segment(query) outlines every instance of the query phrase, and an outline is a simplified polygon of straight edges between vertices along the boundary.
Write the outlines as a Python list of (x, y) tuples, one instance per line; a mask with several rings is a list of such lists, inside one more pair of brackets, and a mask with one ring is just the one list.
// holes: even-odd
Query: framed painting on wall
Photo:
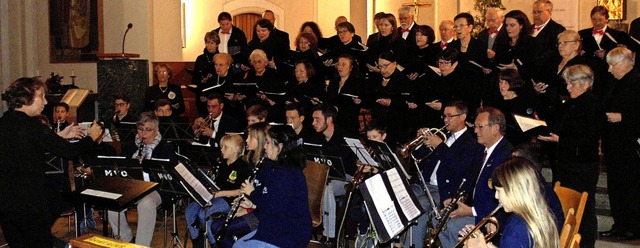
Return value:
[(49, 0), (49, 31), (50, 63), (73, 63), (94, 62), (98, 60), (97, 53), (103, 50), (102, 9), (103, 0)]
[(602, 6), (603, 6), (608, 9), (609, 13), (609, 20), (625, 20), (626, 18), (626, 5), (625, 0), (597, 0), (597, 5)]

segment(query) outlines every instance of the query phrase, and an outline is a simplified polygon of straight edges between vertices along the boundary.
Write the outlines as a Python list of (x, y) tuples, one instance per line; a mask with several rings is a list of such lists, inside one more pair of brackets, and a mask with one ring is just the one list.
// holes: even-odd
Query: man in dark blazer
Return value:
[(218, 16), (218, 23), (221, 26), (213, 31), (217, 32), (220, 38), (220, 43), (217, 49), (222, 53), (227, 53), (231, 55), (234, 62), (232, 68), (232, 73), (237, 73), (241, 72), (239, 65), (246, 60), (245, 56), (247, 52), (247, 40), (244, 32), (240, 29), (232, 25), (232, 19), (231, 15), (227, 12), (221, 12)]
[(597, 66), (606, 66), (605, 59), (607, 53), (614, 48), (620, 45), (628, 45), (630, 38), (625, 32), (620, 31), (607, 27), (609, 17), (608, 10), (602, 6), (595, 6), (591, 12), (591, 17), (593, 28), (584, 29), (579, 31), (579, 33), (582, 39), (582, 48), (586, 56), (595, 58), (597, 62), (602, 62)]
[[(424, 135), (425, 139), (423, 145), (413, 153), (417, 159), (426, 158), (421, 160), (422, 173), (424, 180), (436, 203), (441, 210), (443, 206), (443, 201), (454, 197), (461, 183), (463, 178), (467, 179), (462, 189), (469, 192), (471, 178), (466, 178), (467, 171), (471, 170), (482, 155), (481, 150), (482, 146), (478, 144), (474, 137), (471, 129), (466, 127), (465, 123), (467, 116), (468, 109), (465, 103), (461, 101), (454, 101), (446, 104), (443, 115), (446, 126), (446, 131), (449, 132), (447, 141), (443, 141), (438, 135)], [(428, 220), (428, 214), (424, 214), (418, 221), (417, 232), (414, 232), (414, 245), (420, 240), (423, 240), (426, 233), (426, 224)], [(416, 192), (416, 195), (424, 195), (424, 192)], [(427, 147), (434, 148), (432, 153)], [(433, 208), (425, 206), (429, 210)], [(423, 133), (420, 129), (418, 133)]]
[(402, 38), (404, 39), (407, 46), (407, 50), (411, 51), (415, 51), (417, 48), (415, 37), (416, 30), (414, 29), (419, 25), (415, 21), (413, 8), (408, 6), (404, 6), (398, 10), (398, 16), (399, 24), (398, 31)]
[(206, 116), (197, 118), (194, 123), (194, 128), (200, 126), (200, 131), (194, 129), (195, 134), (200, 133), (198, 142), (204, 144), (209, 144), (215, 151), (219, 151), (220, 147), (219, 143), (221, 138), (227, 133), (234, 132), (238, 132), (238, 121), (229, 115), (225, 115), (222, 111), (224, 107), (224, 98), (221, 94), (213, 93), (208, 96), (207, 107), (209, 113), (209, 117), (214, 119), (212, 120), (210, 125), (202, 125)]
[(545, 0), (537, 0), (533, 5), (532, 15), (533, 17), (533, 23), (532, 36), (543, 51), (538, 58), (544, 60), (550, 59), (558, 55), (557, 43), (558, 39), (557, 38), (558, 34), (564, 31), (565, 27), (551, 19), (553, 5), (551, 1)]
[(506, 122), (504, 114), (500, 110), (490, 107), (484, 107), (479, 112), (476, 118), (474, 130), (477, 136), (477, 142), (485, 147), (480, 149), (481, 157), (470, 171), (466, 178), (471, 178), (470, 184), (475, 186), (468, 191), (467, 199), (463, 202), (457, 202), (458, 208), (451, 213), (451, 220), (449, 220), (447, 230), (438, 235), (444, 247), (453, 247), (458, 241), (458, 231), (468, 224), (475, 224), (488, 215), (498, 206), (498, 202), (495, 198), (495, 191), (489, 187), (489, 181), (496, 167), (508, 159), (511, 155), (512, 145), (504, 137), (506, 126)]
[(495, 50), (496, 42), (502, 40), (507, 40), (506, 35), (507, 37), (506, 27), (505, 29), (503, 25), (504, 21), (504, 12), (502, 9), (495, 7), (487, 9), (485, 17), (486, 19), (486, 24), (487, 28), (480, 32), (477, 36), (477, 39), (482, 43), (483, 47), (487, 52), (487, 56), (491, 61), (495, 56)]

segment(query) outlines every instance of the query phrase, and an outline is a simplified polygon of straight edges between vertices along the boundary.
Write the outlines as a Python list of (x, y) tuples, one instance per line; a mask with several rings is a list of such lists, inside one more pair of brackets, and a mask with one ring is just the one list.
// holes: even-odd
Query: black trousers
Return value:
[(580, 244), (581, 248), (590, 247), (594, 247), (598, 234), (598, 229), (595, 204), (595, 195), (599, 172), (599, 162), (594, 162), (583, 163), (571, 162), (558, 162), (558, 163), (553, 173), (554, 180), (560, 181), (562, 186), (581, 192), (587, 192), (588, 196), (581, 222), (579, 232), (582, 236), (582, 240)]
[(4, 236), (10, 247), (14, 248), (29, 247), (54, 247), (54, 240), (58, 240), (52, 236), (51, 229), (53, 221), (49, 213), (26, 211), (14, 211), (9, 212), (0, 210), (0, 223)]

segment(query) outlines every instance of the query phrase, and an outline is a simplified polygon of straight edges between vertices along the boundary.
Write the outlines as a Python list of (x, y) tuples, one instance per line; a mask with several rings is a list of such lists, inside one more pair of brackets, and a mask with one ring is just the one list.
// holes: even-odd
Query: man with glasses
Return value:
[[(144, 112), (136, 123), (136, 135), (134, 141), (123, 144), (122, 149), (122, 156), (129, 158), (144, 160), (153, 158), (175, 160), (176, 158), (173, 145), (163, 141), (158, 129), (159, 121), (156, 115), (152, 112)], [(126, 219), (125, 210), (119, 213), (114, 211), (108, 211), (108, 218), (114, 234), (119, 235), (119, 239), (128, 242), (133, 242), (135, 238), (135, 243), (141, 245), (150, 246), (153, 235), (156, 219), (156, 214), (157, 208), (163, 201), (162, 197), (156, 190), (141, 199), (137, 202), (138, 223), (136, 237), (134, 237), (131, 229)], [(150, 181), (149, 176), (145, 171), (144, 176), (144, 181)]]
[(541, 59), (550, 59), (558, 55), (558, 52), (556, 47), (558, 34), (564, 31), (565, 27), (551, 19), (553, 4), (550, 0), (538, 0), (534, 2), (532, 11), (533, 21), (532, 36), (542, 47)]
[[(487, 54), (487, 58), (491, 60), (495, 57), (495, 48), (496, 42), (507, 38), (506, 28), (503, 28), (504, 16), (504, 12), (502, 9), (495, 7), (491, 8), (488, 8), (485, 15), (486, 28), (477, 35), (477, 39), (483, 44), (483, 48)], [(503, 37), (498, 39), (498, 36)]]
[[(442, 243), (443, 247), (453, 247), (458, 241), (458, 233), (465, 225), (478, 223), (483, 218), (490, 214), (498, 206), (498, 201), (494, 198), (495, 192), (489, 187), (489, 181), (496, 167), (500, 165), (510, 157), (512, 146), (504, 136), (506, 128), (506, 122), (504, 114), (500, 110), (490, 107), (484, 107), (479, 109), (477, 117), (475, 121), (474, 131), (477, 136), (477, 141), (482, 147), (473, 153), (472, 162), (465, 176), (467, 180), (464, 187), (467, 193), (467, 198), (463, 202), (457, 201), (458, 208), (450, 214), (451, 218), (448, 223), (445, 231), (441, 232), (439, 236)], [(445, 206), (451, 201), (448, 199), (443, 201)]]
[[(472, 134), (473, 130), (466, 127), (466, 121), (468, 109), (465, 103), (461, 101), (453, 101), (446, 104), (442, 117), (444, 121), (445, 125), (443, 132), (448, 133), (446, 142), (438, 135), (434, 133), (426, 133), (426, 128), (420, 129), (417, 134), (423, 136), (424, 140), (423, 144), (417, 150), (413, 151), (413, 156), (420, 161), (419, 165), (422, 170), (421, 172), (428, 189), (439, 209), (442, 209), (444, 206), (442, 201), (455, 197), (456, 192), (463, 178), (466, 178), (465, 188), (469, 188), (471, 178), (467, 178), (466, 174), (471, 170), (481, 154), (481, 146), (477, 143)], [(423, 214), (418, 221), (417, 232), (414, 232), (414, 244), (422, 244), (415, 241), (423, 240), (426, 233), (426, 224), (428, 220), (428, 214)], [(417, 196), (425, 195), (425, 193), (419, 184), (413, 184), (412, 187)], [(422, 202), (427, 199), (421, 198), (421, 202), (426, 209), (431, 210), (432, 208)]]

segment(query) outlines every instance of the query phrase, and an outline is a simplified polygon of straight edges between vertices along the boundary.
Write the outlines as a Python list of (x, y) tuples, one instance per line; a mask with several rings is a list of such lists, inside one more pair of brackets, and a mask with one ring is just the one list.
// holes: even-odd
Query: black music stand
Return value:
[(359, 187), (363, 197), (370, 220), (377, 234), (378, 240), (382, 243), (386, 242), (403, 231), (416, 219), (425, 212), (410, 186), (408, 179), (405, 174), (399, 171), (396, 167), (375, 175), (365, 181)]
[(140, 164), (140, 160), (117, 156), (98, 156), (93, 162), (93, 163), (89, 165), (92, 169), (94, 179), (99, 179), (103, 177), (118, 177), (141, 180), (144, 180), (143, 168)]
[(347, 181), (347, 174), (341, 157), (330, 155), (326, 155), (322, 150), (322, 146), (318, 144), (304, 142), (303, 145), (303, 150), (307, 160), (318, 163), (324, 164), (329, 166), (329, 180)]
[(158, 186), (158, 183), (117, 177), (103, 177), (93, 181), (86, 189), (81, 191), (65, 192), (62, 193), (63, 197), (72, 202), (93, 205), (104, 210), (103, 231), (103, 236), (108, 236), (108, 231), (107, 224), (108, 222), (106, 210), (111, 210), (119, 212), (126, 208), (152, 191)]
[(196, 145), (192, 144), (190, 145), (186, 145), (180, 154), (183, 154), (190, 158), (195, 165), (206, 170), (212, 170), (219, 165), (218, 159), (220, 159), (221, 155), (219, 149), (215, 149), (209, 145), (210, 146)]
[(120, 142), (123, 143), (129, 142), (134, 140), (137, 133), (137, 126), (135, 122), (120, 122), (116, 124), (114, 124), (116, 127), (120, 138)]
[(192, 128), (190, 123), (186, 122), (174, 122), (172, 117), (160, 117), (159, 130), (163, 140), (172, 141), (180, 141), (195, 140)]

